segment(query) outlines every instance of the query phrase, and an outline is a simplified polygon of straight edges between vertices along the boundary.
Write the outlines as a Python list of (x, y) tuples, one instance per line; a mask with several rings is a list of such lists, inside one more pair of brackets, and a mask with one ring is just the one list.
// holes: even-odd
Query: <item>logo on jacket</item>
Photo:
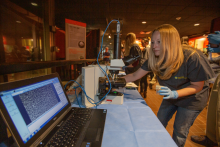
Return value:
[(175, 79), (187, 79), (187, 77), (181, 76), (179, 77), (175, 76)]

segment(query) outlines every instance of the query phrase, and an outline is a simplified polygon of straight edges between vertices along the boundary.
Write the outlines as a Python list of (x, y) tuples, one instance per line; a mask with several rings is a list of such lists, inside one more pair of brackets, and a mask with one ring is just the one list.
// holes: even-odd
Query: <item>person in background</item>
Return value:
[(190, 45), (189, 45), (188, 41), (189, 42), (188, 36), (183, 36), (181, 39), (181, 43), (182, 47), (192, 49), (196, 49), (194, 48)]
[(103, 54), (103, 60), (105, 61), (105, 65), (109, 64), (110, 58), (109, 60), (110, 56), (110, 52), (109, 54), (108, 49), (110, 48), (106, 47), (105, 52)]
[(189, 41), (188, 36), (184, 36), (181, 38), (181, 42), (182, 46), (186, 45), (187, 47), (189, 45), (188, 42)]
[(124, 57), (125, 49), (124, 47), (121, 47), (121, 59), (125, 58)]
[(143, 47), (143, 48), (142, 52), (145, 59), (147, 60), (148, 58), (148, 56), (150, 48), (149, 44), (149, 40), (145, 38), (145, 39), (142, 40), (141, 43)]
[[(149, 44), (149, 40), (147, 39), (143, 39), (141, 42), (143, 47), (144, 47), (142, 51), (144, 55), (144, 59), (146, 59), (147, 60), (149, 55), (150, 45)], [(149, 83), (149, 88), (152, 89), (152, 87), (156, 82), (156, 77), (155, 79), (156, 75), (152, 72), (150, 72), (145, 76), (147, 77), (144, 76), (143, 78), (147, 78), (149, 74), (150, 78)], [(145, 94), (145, 91), (142, 95), (144, 96), (144, 99), (147, 94)], [(141, 80), (141, 81), (145, 82), (145, 79)], [(148, 84), (146, 87), (147, 89)]]
[(152, 33), (151, 47), (149, 53), (149, 57), (142, 66), (135, 72), (131, 74), (124, 76), (126, 82), (131, 82), (139, 79), (151, 71), (152, 71), (156, 74), (158, 81), (160, 85), (160, 89), (157, 93), (163, 96), (163, 100), (159, 109), (157, 116), (160, 121), (165, 128), (169, 121), (176, 112), (175, 120), (174, 122), (173, 139), (178, 147), (184, 147), (186, 139), (188, 135), (190, 127), (192, 126), (195, 119), (206, 106), (209, 94), (209, 85), (208, 80), (214, 77), (215, 75), (211, 68), (207, 59), (202, 52), (194, 49), (186, 48), (182, 47), (179, 34), (175, 27), (168, 24), (164, 24), (155, 29)]
[[(207, 111), (206, 135), (196, 136), (191, 136), (191, 139), (192, 141), (201, 145), (213, 147), (211, 146), (220, 146), (220, 112), (219, 114), (220, 107), (219, 102), (220, 104), (219, 88), (218, 88), (220, 83), (219, 82), (219, 74), (215, 81), (211, 91), (209, 103)], [(209, 34), (208, 36), (208, 40), (210, 44), (208, 45), (207, 49), (210, 53), (215, 52), (219, 53), (220, 51), (220, 45), (218, 48), (217, 45), (220, 44), (220, 31), (216, 31), (215, 34)], [(219, 63), (220, 59), (220, 57), (215, 57), (217, 58), (209, 58), (209, 61), (215, 62)], [(215, 44), (216, 46), (217, 47), (213, 48), (209, 45), (211, 44)]]
[[(124, 60), (131, 58), (137, 57), (138, 56), (142, 57), (142, 53), (140, 48), (136, 42), (136, 35), (133, 33), (128, 33), (125, 39), (125, 51)], [(143, 63), (142, 64), (141, 59), (138, 59), (137, 61), (130, 65), (126, 68), (125, 69), (125, 73), (128, 74), (132, 73), (136, 71), (140, 68)], [(138, 86), (139, 86), (139, 84), (140, 80), (138, 79), (133, 82)]]
[(31, 56), (30, 52), (25, 49), (27, 48), (23, 46), (18, 50), (17, 51), (17, 52), (20, 62), (23, 62), (30, 61), (31, 57)]
[[(148, 75), (152, 75), (154, 73), (150, 72), (151, 73), (147, 74), (140, 79), (140, 93), (143, 98), (146, 98), (147, 96), (147, 89), (148, 85), (147, 80)], [(142, 47), (143, 45), (142, 54), (144, 59), (147, 60), (148, 58), (149, 51), (150, 47), (148, 46), (149, 42), (149, 41), (148, 39), (144, 39), (141, 41)]]

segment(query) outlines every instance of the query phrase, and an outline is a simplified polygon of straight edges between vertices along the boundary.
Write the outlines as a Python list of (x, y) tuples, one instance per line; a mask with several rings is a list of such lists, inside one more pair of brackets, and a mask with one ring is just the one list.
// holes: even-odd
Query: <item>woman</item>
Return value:
[(179, 34), (177, 30), (173, 26), (168, 24), (164, 24), (155, 29), (152, 34), (151, 47), (149, 53), (149, 58), (135, 73), (127, 75), (125, 77), (126, 82), (130, 82), (139, 79), (150, 71), (152, 71), (156, 74), (159, 84), (162, 86), (159, 94), (164, 96), (159, 110), (157, 116), (165, 128), (175, 112), (177, 111), (174, 124), (173, 138), (178, 146), (183, 147), (185, 143), (189, 130), (193, 123), (196, 118), (206, 105), (208, 100), (209, 86), (207, 80), (214, 77), (214, 73), (207, 60), (203, 53), (194, 49), (189, 48), (185, 49), (181, 45)]
[[(122, 60), (126, 60), (130, 58), (135, 58), (133, 57), (141, 56), (139, 57), (141, 58), (136, 61), (131, 65), (130, 65), (126, 68), (125, 69), (125, 73), (128, 74), (132, 73), (136, 71), (140, 68), (143, 63), (141, 63), (141, 61), (142, 53), (140, 48), (136, 42), (136, 35), (133, 33), (128, 33), (125, 40), (125, 50), (124, 59)], [(138, 86), (139, 86), (139, 84), (140, 80), (138, 78), (137, 80), (133, 82)]]

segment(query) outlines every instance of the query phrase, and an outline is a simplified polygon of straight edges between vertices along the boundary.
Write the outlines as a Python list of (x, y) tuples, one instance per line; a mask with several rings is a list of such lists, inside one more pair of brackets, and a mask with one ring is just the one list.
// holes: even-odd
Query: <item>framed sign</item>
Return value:
[(86, 57), (86, 23), (84, 23), (68, 19), (65, 19), (65, 27), (66, 49), (66, 60), (83, 59), (87, 58)]

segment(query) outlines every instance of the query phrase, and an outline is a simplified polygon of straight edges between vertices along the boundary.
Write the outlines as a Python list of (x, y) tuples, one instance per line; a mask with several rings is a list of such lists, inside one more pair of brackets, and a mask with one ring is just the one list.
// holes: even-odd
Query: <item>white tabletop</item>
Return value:
[[(122, 105), (104, 104), (99, 105), (96, 109), (107, 109), (107, 115), (106, 119), (104, 132), (102, 144), (102, 147), (163, 147), (178, 147), (173, 140), (170, 135), (162, 125), (156, 116), (151, 109), (146, 103), (138, 92), (137, 90), (123, 90), (124, 96), (124, 102)], [(77, 102), (72, 104), (73, 107), (78, 107)]]

